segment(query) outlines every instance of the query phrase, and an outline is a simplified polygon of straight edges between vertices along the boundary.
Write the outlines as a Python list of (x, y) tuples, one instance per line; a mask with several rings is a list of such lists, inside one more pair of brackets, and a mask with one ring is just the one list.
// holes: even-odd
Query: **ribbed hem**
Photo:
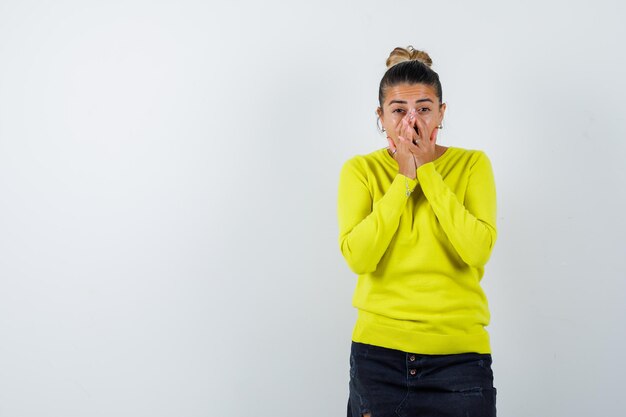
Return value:
[(478, 353), (491, 353), (489, 335), (484, 328), (478, 333), (438, 334), (419, 332), (410, 327), (419, 327), (419, 323), (415, 323), (407, 321), (396, 320), (359, 310), (357, 321), (353, 332), (352, 341), (413, 353), (426, 354), (452, 354), (473, 352)]

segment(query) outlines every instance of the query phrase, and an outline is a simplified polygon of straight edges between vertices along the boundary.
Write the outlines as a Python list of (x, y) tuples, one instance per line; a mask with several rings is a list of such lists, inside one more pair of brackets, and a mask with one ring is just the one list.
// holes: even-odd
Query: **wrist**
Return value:
[(414, 180), (416, 179), (416, 169), (400, 169), (399, 172), (399, 174), (409, 178), (409, 179)]
[(434, 159), (429, 159), (431, 160), (422, 160), (420, 161), (416, 160), (416, 170), (417, 170), (425, 165), (429, 164), (434, 162)]

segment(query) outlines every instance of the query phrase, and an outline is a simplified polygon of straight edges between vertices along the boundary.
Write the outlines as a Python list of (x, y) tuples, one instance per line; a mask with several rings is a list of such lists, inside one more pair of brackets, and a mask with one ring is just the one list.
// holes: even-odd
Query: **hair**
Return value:
[(426, 52), (414, 49), (411, 45), (406, 48), (396, 47), (390, 54), (386, 62), (387, 70), (381, 80), (379, 88), (379, 103), (382, 111), (385, 94), (388, 88), (401, 84), (424, 84), (433, 87), (439, 99), (440, 104), (443, 103), (442, 96), (442, 89), (438, 74), (431, 69), (432, 64), (432, 60)]

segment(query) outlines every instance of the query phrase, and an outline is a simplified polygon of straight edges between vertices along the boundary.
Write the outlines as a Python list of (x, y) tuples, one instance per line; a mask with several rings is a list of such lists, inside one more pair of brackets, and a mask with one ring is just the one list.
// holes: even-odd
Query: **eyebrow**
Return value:
[[(407, 104), (407, 101), (401, 100), (393, 100), (388, 103), (388, 105), (390, 105), (396, 103), (403, 104)], [(432, 100), (428, 98), (423, 98), (425, 99), (420, 99), (415, 101), (416, 105), (418, 103), (425, 102), (429, 102), (433, 103), (433, 101)]]

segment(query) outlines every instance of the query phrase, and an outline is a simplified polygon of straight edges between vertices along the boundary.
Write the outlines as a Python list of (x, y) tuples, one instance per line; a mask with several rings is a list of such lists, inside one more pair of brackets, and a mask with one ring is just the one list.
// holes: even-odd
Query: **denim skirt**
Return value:
[(352, 342), (350, 358), (350, 376), (347, 417), (360, 417), (364, 414), (370, 413), (372, 417), (496, 417), (496, 390), (493, 385), (492, 359), (490, 354), (469, 353), (442, 355), (426, 355), (407, 352), (354, 342)]

